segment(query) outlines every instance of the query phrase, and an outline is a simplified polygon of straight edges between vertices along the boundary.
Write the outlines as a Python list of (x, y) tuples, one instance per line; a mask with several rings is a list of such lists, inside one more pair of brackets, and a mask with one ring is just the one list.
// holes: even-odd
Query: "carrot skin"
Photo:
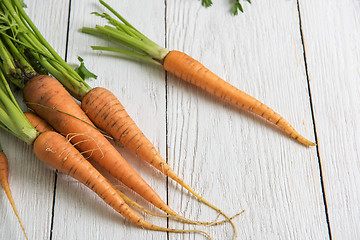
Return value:
[(18, 212), (13, 199), (10, 188), (8, 180), (8, 160), (6, 156), (3, 151), (0, 151), (0, 184), (1, 184), (10, 203), (17, 218), (21, 228), (24, 234), (26, 240), (28, 238)]
[(235, 106), (249, 111), (274, 124), (284, 131), (288, 135), (306, 146), (314, 146), (315, 144), (302, 136), (282, 117), (280, 115), (270, 108), (256, 99), (228, 83), (212, 72), (199, 62), (186, 54), (182, 52), (173, 50), (169, 52), (165, 58), (163, 64), (165, 70), (179, 78), (204, 90), (210, 94), (215, 96)]
[(128, 114), (123, 106), (112, 92), (102, 87), (98, 87), (91, 90), (83, 99), (81, 103), (81, 107), (94, 124), (101, 129), (110, 134), (113, 138), (121, 143), (141, 158), (147, 161), (167, 176), (169, 171), (172, 171), (150, 141), (146, 138), (141, 130), (137, 126), (133, 120)]
[[(48, 76), (41, 75), (31, 79), (26, 85), (24, 89), (24, 99), (28, 106), (37, 114), (45, 120), (55, 129), (60, 133), (68, 137), (80, 152), (85, 153), (116, 178), (132, 189), (155, 206), (169, 214), (173, 215), (177, 215), (170, 207), (166, 205), (156, 193), (139, 175), (122, 157), (109, 141), (94, 127), (92, 123), (80, 107), (60, 83), (56, 80)], [(64, 112), (72, 116), (61, 113)]]
[(45, 121), (37, 115), (33, 113), (29, 112), (24, 112), (24, 114), (33, 127), (38, 131), (42, 133), (43, 132), (49, 131), (53, 131), (53, 128)]
[(33, 146), (35, 155), (44, 163), (74, 178), (92, 190), (110, 206), (116, 211), (123, 215), (127, 219), (136, 224), (141, 221), (141, 217), (131, 210), (128, 206), (118, 194), (114, 188), (82, 155), (64, 136), (52, 131), (48, 131), (39, 135)]

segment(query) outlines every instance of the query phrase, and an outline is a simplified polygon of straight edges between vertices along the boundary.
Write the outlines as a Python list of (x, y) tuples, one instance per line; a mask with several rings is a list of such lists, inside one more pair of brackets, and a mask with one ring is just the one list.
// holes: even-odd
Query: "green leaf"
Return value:
[(84, 63), (83, 59), (79, 56), (78, 55), (78, 59), (80, 62), (80, 66), (74, 69), (79, 75), (83, 80), (85, 80), (89, 78), (92, 78), (97, 79), (97, 75), (96, 75), (88, 70), (85, 66)]
[(237, 1), (232, 8), (232, 11), (233, 15), (238, 15), (238, 11), (239, 9), (242, 13), (243, 11), (243, 10), (242, 6), (239, 1), (240, 0), (237, 0)]
[(210, 7), (212, 4), (212, 0), (202, 0), (202, 4), (201, 2), (202, 6), (206, 7)]

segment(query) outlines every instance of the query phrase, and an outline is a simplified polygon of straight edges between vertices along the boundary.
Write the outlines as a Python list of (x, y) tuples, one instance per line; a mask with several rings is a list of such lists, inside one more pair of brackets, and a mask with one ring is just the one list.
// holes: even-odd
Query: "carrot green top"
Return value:
[[(91, 47), (95, 50), (101, 50), (114, 52), (151, 62), (157, 64), (161, 64), (166, 56), (169, 52), (169, 50), (158, 45), (144, 35), (133, 26), (123, 17), (106, 3), (102, 0), (98, 1), (118, 19), (113, 18), (109, 14), (105, 13), (94, 12), (92, 13), (108, 20), (109, 25), (101, 26), (97, 24), (95, 28), (83, 27), (82, 32), (100, 37), (102, 37), (113, 40), (116, 44), (116, 47), (93, 46)], [(235, 0), (232, 10), (233, 14), (237, 16), (238, 10), (243, 11), (242, 5), (240, 4), (239, 0)], [(212, 0), (202, 0), (202, 6), (208, 7), (212, 5)], [(244, 0), (250, 3), (250, 0)]]
[[(1, 0), (0, 5), (0, 32), (2, 43), (2, 50), (6, 48), (11, 56), (6, 55), (3, 51), (0, 50), (0, 55), (4, 64), (2, 70), (13, 83), (22, 88), (25, 82), (38, 73), (43, 74), (51, 74), (64, 85), (71, 94), (78, 99), (82, 99), (91, 88), (82, 78), (77, 71), (73, 69), (62, 59), (45, 39), (23, 9), (24, 5), (21, 0)], [(84, 69), (83, 65), (79, 70)], [(15, 62), (18, 64), (13, 64)]]
[(32, 144), (39, 134), (33, 126), (29, 122), (25, 116), (17, 103), (3, 74), (0, 70), (0, 127), (9, 132), (15, 136), (29, 144)]
[(93, 35), (113, 40), (118, 46), (113, 47), (93, 46), (91, 47), (95, 50), (101, 50), (114, 52), (133, 57), (157, 64), (161, 64), (166, 56), (169, 52), (169, 50), (160, 46), (148, 38), (144, 35), (128, 22), (122, 16), (106, 3), (101, 0), (98, 1), (111, 12), (118, 19), (112, 18), (108, 13), (102, 13), (94, 12), (92, 13), (108, 20), (109, 25), (102, 26), (98, 25), (94, 28), (83, 27), (82, 32)]

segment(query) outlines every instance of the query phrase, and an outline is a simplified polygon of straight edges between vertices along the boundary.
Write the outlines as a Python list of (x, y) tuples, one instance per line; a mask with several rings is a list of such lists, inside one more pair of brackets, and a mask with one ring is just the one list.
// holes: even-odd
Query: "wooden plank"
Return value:
[(318, 1), (314, 2), (300, 1), (300, 9), (310, 83), (311, 88), (320, 153), (331, 234), (334, 239), (360, 239), (360, 230), (358, 225), (360, 221), (360, 192), (358, 184), (360, 183), (359, 147), (360, 141), (360, 130), (358, 122), (360, 115), (360, 87), (359, 83), (360, 73), (359, 69), (360, 61), (360, 34), (359, 30), (360, 18), (360, 5), (358, 1)]
[[(0, 140), (5, 152), (9, 159), (9, 179), (10, 185), (15, 202), (29, 239), (49, 239), (52, 210), (54, 181), (54, 172), (38, 160), (34, 155), (31, 147), (1, 130)], [(45, 3), (42, 1), (27, 1), (28, 8), (26, 10), (31, 18), (45, 37), (59, 53), (63, 57), (66, 37), (62, 37), (66, 31), (67, 19), (63, 17), (67, 15), (68, 3), (65, 1), (58, 1), (52, 0)], [(6, 239), (10, 240), (25, 239), (16, 218), (2, 190), (0, 192), (0, 218), (2, 222), (0, 225), (0, 239)], [(16, 95), (19, 102), (25, 111), (26, 107), (22, 104), (22, 96), (21, 91), (17, 91)], [(53, 34), (55, 29), (58, 34)]]
[[(88, 82), (92, 86), (100, 86), (108, 88), (116, 95), (139, 126), (160, 151), (161, 155), (165, 155), (165, 73), (160, 69), (149, 65), (107, 56), (107, 52), (101, 53), (90, 50), (90, 45), (106, 44), (106, 41), (78, 32), (82, 26), (92, 27), (105, 21), (89, 13), (96, 11), (103, 11), (98, 2), (99, 1), (72, 1), (71, 11), (68, 62), (72, 64), (78, 64), (77, 57), (80, 56), (84, 58), (86, 67), (98, 75), (98, 79)], [(122, 217), (107, 206), (96, 196), (92, 192), (63, 174), (59, 174), (56, 196), (53, 239), (167, 239), (167, 233), (149, 231), (141, 229), (126, 221)], [(132, 22), (162, 45), (164, 41), (164, 3), (160, 1), (155, 3), (146, 1), (135, 2), (111, 0), (106, 2), (126, 15)], [(120, 152), (139, 173), (166, 202), (166, 179), (153, 169), (125, 149), (119, 147)], [(146, 217), (146, 219), (158, 225), (166, 227), (166, 219), (160, 219)], [(135, 196), (136, 201), (150, 207), (143, 200)]]
[[(316, 148), (307, 148), (297, 143), (257, 118), (229, 106), (209, 96), (198, 89), (169, 76), (168, 81), (168, 133), (169, 163), (178, 173), (204, 197), (231, 215), (245, 208), (246, 212), (235, 220), (241, 239), (327, 239), (328, 234), (317, 159)], [(296, 1), (254, 1), (250, 6), (244, 3), (245, 13), (233, 18), (229, 12), (231, 6), (228, 1), (214, 1), (213, 7), (208, 9), (201, 7), (199, 1), (167, 1), (167, 40), (170, 49), (179, 49), (199, 60), (220, 76), (246, 92), (261, 100), (288, 119), (301, 134), (314, 140), (312, 121), (299, 25), (299, 19)], [(190, 219), (213, 220), (217, 214), (200, 204), (177, 186), (171, 183), (169, 187), (169, 202), (174, 209), (178, 210)], [(207, 231), (216, 239), (230, 239), (233, 235), (230, 225), (226, 225), (203, 229)], [(199, 239), (193, 233), (176, 239)], [(182, 224), (170, 223), (170, 227), (185, 228)]]

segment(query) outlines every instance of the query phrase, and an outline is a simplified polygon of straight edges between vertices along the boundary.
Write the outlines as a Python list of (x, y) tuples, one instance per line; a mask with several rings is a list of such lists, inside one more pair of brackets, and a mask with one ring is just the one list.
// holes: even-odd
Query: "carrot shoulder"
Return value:
[(127, 186), (132, 189), (155, 206), (167, 213), (173, 215), (177, 215), (170, 207), (166, 205), (156, 193), (140, 176), (122, 157), (110, 142), (94, 127), (92, 123), (76, 102), (58, 81), (48, 76), (41, 75), (30, 80), (26, 85), (24, 89), (24, 99), (30, 108), (46, 121), (60, 133), (68, 137), (73, 144), (83, 153), (90, 157), (106, 170), (113, 176), (122, 182)]
[(163, 65), (165, 70), (173, 74), (177, 77), (204, 90), (209, 93), (237, 107), (247, 110), (276, 125), (291, 137), (303, 144), (309, 146), (314, 146), (315, 144), (302, 136), (281, 116), (269, 107), (264, 104), (253, 97), (240, 90), (222, 79), (208, 69), (198, 61), (182, 52), (173, 50), (168, 53), (164, 60)]

